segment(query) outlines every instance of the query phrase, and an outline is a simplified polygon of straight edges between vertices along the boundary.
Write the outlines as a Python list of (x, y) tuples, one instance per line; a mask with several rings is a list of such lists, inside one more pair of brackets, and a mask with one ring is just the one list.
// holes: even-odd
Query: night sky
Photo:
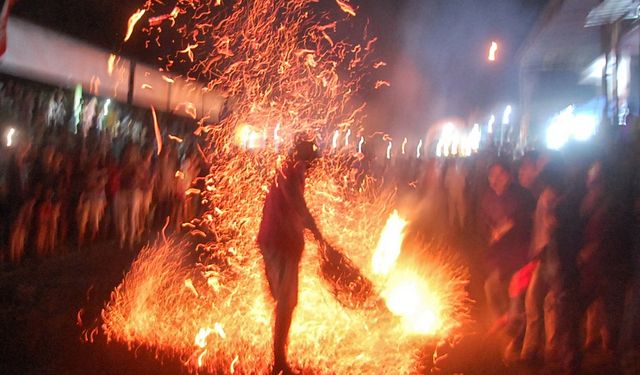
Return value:
[[(358, 17), (369, 17), (371, 33), (380, 37), (376, 52), (388, 65), (378, 78), (390, 81), (392, 86), (378, 91), (369, 100), (372, 104), (368, 122), (379, 128), (394, 128), (419, 133), (424, 125), (448, 116), (464, 118), (474, 113), (481, 114), (508, 103), (517, 103), (517, 67), (516, 54), (548, 0), (352, 0), (358, 8)], [(156, 60), (133, 45), (121, 45), (128, 17), (146, 0), (20, 0), (13, 10), (14, 14), (111, 50), (151, 62)], [(498, 62), (491, 64), (485, 59), (492, 39), (501, 43)], [(334, 0), (320, 0), (328, 6), (335, 6)]]

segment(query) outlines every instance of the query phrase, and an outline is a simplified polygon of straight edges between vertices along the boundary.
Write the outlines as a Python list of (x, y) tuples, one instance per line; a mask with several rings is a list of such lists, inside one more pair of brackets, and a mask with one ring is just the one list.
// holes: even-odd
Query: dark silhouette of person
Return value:
[(322, 238), (305, 202), (304, 196), (305, 174), (311, 162), (317, 157), (315, 144), (308, 141), (298, 141), (293, 151), (277, 172), (264, 203), (263, 214), (257, 239), (264, 260), (266, 274), (271, 294), (275, 302), (275, 323), (273, 335), (274, 359), (273, 374), (289, 374), (293, 373), (287, 362), (287, 341), (293, 312), (297, 304), (299, 264), (304, 247), (304, 228), (310, 229), (316, 238)]

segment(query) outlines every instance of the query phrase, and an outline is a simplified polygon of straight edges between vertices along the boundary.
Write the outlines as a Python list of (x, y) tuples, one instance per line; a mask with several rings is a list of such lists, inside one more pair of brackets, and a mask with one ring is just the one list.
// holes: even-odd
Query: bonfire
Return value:
[(216, 121), (201, 114), (195, 134), (207, 145), (200, 150), (210, 168), (201, 198), (207, 208), (203, 215), (187, 224), (195, 235), (206, 235), (209, 240), (196, 246), (189, 241), (168, 238), (143, 249), (102, 311), (102, 331), (108, 339), (128, 344), (130, 348), (147, 347), (162, 355), (178, 357), (189, 370), (234, 373), (263, 373), (270, 367), (273, 304), (267, 291), (263, 262), (255, 242), (264, 199), (272, 177), (297, 133), (314, 134), (324, 154), (307, 178), (306, 200), (323, 234), (372, 284), (374, 302), (350, 306), (341, 303), (321, 269), (322, 256), (312, 236), (308, 236), (300, 273), (299, 302), (290, 332), (289, 355), (293, 365), (317, 373), (409, 373), (423, 370), (424, 363), (419, 355), (427, 345), (454, 337), (468, 318), (467, 271), (448, 255), (446, 246), (430, 244), (403, 244), (408, 220), (393, 209), (393, 196), (378, 193), (373, 183), (354, 189), (347, 162), (336, 155), (336, 135), (346, 137), (342, 152), (349, 156), (357, 151), (347, 135), (362, 133), (366, 105), (358, 96), (364, 86), (385, 86), (367, 79), (367, 73), (383, 64), (373, 58), (374, 40), (363, 31), (354, 39), (358, 7), (348, 1), (280, 0), (250, 1), (178, 0), (169, 5), (151, 0), (128, 21), (127, 39), (140, 27), (152, 41), (173, 40), (163, 47), (163, 70), (186, 66), (186, 77), (207, 83), (207, 89), (226, 97), (230, 111)]

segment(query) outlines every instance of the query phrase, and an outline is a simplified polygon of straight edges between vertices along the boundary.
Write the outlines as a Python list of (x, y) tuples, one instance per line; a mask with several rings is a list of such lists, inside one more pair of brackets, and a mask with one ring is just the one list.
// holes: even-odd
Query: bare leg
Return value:
[(293, 308), (284, 303), (277, 303), (274, 332), (274, 373), (278, 373), (275, 371), (283, 371), (284, 374), (288, 371), (287, 356), (287, 346), (288, 336), (292, 320)]

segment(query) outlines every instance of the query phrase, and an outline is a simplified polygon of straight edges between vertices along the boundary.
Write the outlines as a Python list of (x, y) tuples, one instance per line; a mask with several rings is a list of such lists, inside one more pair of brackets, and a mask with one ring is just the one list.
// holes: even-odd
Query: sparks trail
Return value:
[[(103, 329), (109, 339), (125, 342), (132, 347), (143, 345), (182, 358), (188, 369), (245, 373), (266, 371), (271, 361), (272, 302), (268, 298), (262, 258), (255, 243), (264, 199), (276, 170), (299, 132), (312, 132), (326, 149), (336, 127), (346, 134), (357, 134), (364, 118), (364, 104), (356, 98), (373, 63), (370, 58), (372, 40), (348, 40), (340, 36), (341, 27), (355, 17), (355, 8), (345, 0), (332, 4), (333, 11), (321, 11), (314, 0), (219, 1), (181, 0), (163, 6), (150, 0), (146, 7), (148, 40), (163, 40), (163, 69), (170, 70), (178, 66), (187, 67), (187, 78), (206, 82), (208, 90), (227, 98), (227, 112), (215, 122), (216, 115), (204, 113), (195, 132), (208, 142), (201, 152), (210, 166), (202, 198), (208, 210), (186, 226), (216, 239), (198, 246), (199, 261), (193, 265), (193, 250), (186, 244), (169, 239), (143, 250), (103, 311)], [(430, 292), (426, 305), (433, 303), (437, 310), (423, 304), (391, 314), (381, 309), (347, 309), (335, 299), (320, 274), (317, 245), (309, 235), (301, 266), (300, 295), (290, 334), (289, 354), (293, 364), (319, 372), (346, 373), (408, 373), (418, 366), (413, 354), (418, 353), (426, 341), (448, 336), (465, 317), (464, 273), (443, 256), (444, 248), (430, 245), (428, 267), (411, 267), (396, 259), (386, 274), (373, 272), (372, 261), (378, 240), (392, 207), (390, 198), (376, 195), (372, 188), (354, 194), (347, 164), (326, 154), (309, 174), (304, 197), (326, 240), (345, 252), (353, 263), (371, 280), (373, 289), (386, 295), (385, 304), (391, 308), (397, 293), (428, 288)], [(400, 245), (403, 238), (397, 234), (394, 238)]]

